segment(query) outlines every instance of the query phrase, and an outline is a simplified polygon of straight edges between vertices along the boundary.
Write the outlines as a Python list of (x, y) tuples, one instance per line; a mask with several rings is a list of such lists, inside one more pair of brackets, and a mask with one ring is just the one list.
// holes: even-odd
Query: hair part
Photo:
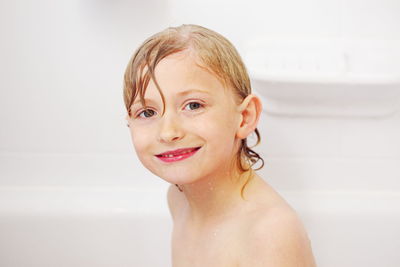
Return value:
[[(135, 52), (129, 61), (124, 76), (124, 83), (123, 94), (125, 105), (130, 117), (131, 115), (131, 107), (138, 95), (142, 104), (145, 107), (144, 95), (151, 78), (154, 83), (161, 96), (163, 104), (163, 115), (165, 111), (165, 98), (155, 77), (155, 69), (158, 63), (164, 58), (168, 56), (179, 52), (186, 51), (193, 52), (200, 62), (196, 62), (199, 66), (216, 75), (224, 85), (225, 88), (232, 88), (238, 102), (242, 100), (251, 93), (251, 86), (249, 77), (245, 66), (239, 54), (231, 42), (217, 32), (198, 25), (188, 24), (184, 24), (177, 27), (169, 27), (162, 31), (151, 36), (143, 42)], [(261, 156), (249, 147), (246, 138), (242, 140), (234, 162), (240, 174), (249, 171), (251, 175), (252, 166), (257, 162), (261, 160), (261, 166), (255, 170), (261, 169), (264, 165), (264, 161)], [(254, 131), (258, 140), (254, 146), (259, 144), (261, 140), (260, 134), (257, 128)], [(243, 190), (252, 177), (250, 174), (241, 190), (241, 195), (243, 198)]]

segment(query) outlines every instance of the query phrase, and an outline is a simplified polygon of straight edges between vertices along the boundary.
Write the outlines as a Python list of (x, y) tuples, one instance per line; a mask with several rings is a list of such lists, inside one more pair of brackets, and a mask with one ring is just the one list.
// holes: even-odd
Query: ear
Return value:
[(262, 110), (262, 104), (260, 98), (252, 94), (250, 94), (243, 100), (239, 107), (240, 116), (239, 127), (237, 131), (237, 137), (241, 139), (245, 139), (252, 132), (256, 129)]

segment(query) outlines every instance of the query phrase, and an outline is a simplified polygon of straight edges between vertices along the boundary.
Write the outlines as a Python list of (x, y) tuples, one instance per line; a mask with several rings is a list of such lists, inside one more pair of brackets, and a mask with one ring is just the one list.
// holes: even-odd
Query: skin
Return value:
[[(169, 56), (160, 61), (155, 70), (155, 76), (165, 98), (165, 112), (162, 116), (163, 105), (162, 97), (151, 80), (145, 94), (146, 108), (138, 101), (131, 106), (131, 116), (126, 117), (130, 129), (133, 145), (142, 164), (153, 173), (172, 184), (168, 192), (168, 202), (174, 222), (173, 241), (173, 267), (182, 266), (243, 266), (314, 266), (308, 238), (294, 211), (279, 194), (260, 177), (252, 171), (241, 174), (231, 166), (238, 150), (241, 140), (249, 136), (256, 128), (262, 109), (261, 100), (252, 94), (243, 99), (238, 99), (232, 88), (226, 88), (216, 76), (205, 69), (190, 49)], [(170, 163), (163, 162), (154, 155), (170, 150), (201, 147), (194, 155), (184, 160)], [(240, 191), (249, 175), (253, 177), (244, 189), (244, 199), (240, 196)], [(183, 192), (178, 191), (174, 184), (179, 184)], [(192, 89), (200, 90), (204, 92), (187, 92)], [(282, 256), (275, 251), (283, 251)], [(275, 249), (272, 244), (280, 248)]]
[[(147, 106), (152, 112), (144, 112), (139, 101), (131, 107), (131, 118), (127, 117), (135, 150), (142, 164), (156, 175), (172, 184), (179, 184), (183, 191), (189, 204), (190, 219), (195, 223), (200, 225), (212, 220), (217, 219), (235, 207), (235, 203), (241, 200), (240, 190), (244, 182), (238, 174), (229, 167), (239, 148), (241, 139), (246, 138), (256, 127), (262, 108), (260, 99), (254, 95), (248, 96), (238, 105), (232, 89), (226, 88), (217, 77), (198, 65), (198, 61), (189, 51), (171, 55), (163, 59), (157, 66), (155, 70), (155, 76), (165, 97), (165, 114), (161, 116), (163, 106), (161, 97), (153, 81), (149, 83), (145, 97)], [(182, 161), (171, 163), (162, 162), (155, 155), (169, 150), (196, 147), (202, 148), (193, 156)], [(191, 89), (197, 89), (206, 93), (192, 92), (185, 95), (179, 94)]]

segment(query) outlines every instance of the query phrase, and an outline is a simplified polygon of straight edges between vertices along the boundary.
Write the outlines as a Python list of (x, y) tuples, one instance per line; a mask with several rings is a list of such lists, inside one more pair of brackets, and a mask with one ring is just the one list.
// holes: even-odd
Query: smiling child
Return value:
[(256, 162), (264, 164), (262, 158), (247, 145), (247, 137), (254, 133), (259, 144), (260, 136), (257, 127), (262, 109), (262, 104), (259, 98), (251, 92), (250, 80), (240, 56), (234, 47), (226, 38), (211, 30), (197, 25), (183, 25), (179, 27), (171, 27), (148, 38), (136, 51), (128, 63), (124, 78), (124, 99), (127, 112), (127, 120), (135, 150), (142, 164), (153, 173), (171, 184), (168, 191), (167, 198), (173, 222), (172, 241), (172, 267), (237, 267), (284, 267), (314, 267), (315, 263), (309, 239), (301, 221), (292, 207), (263, 179), (253, 169)]

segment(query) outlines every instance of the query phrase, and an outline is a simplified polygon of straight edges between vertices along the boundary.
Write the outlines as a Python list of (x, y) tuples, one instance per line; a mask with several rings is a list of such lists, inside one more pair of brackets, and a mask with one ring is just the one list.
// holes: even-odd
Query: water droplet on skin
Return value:
[(219, 230), (220, 229), (216, 229), (213, 234), (215, 236), (216, 236)]

